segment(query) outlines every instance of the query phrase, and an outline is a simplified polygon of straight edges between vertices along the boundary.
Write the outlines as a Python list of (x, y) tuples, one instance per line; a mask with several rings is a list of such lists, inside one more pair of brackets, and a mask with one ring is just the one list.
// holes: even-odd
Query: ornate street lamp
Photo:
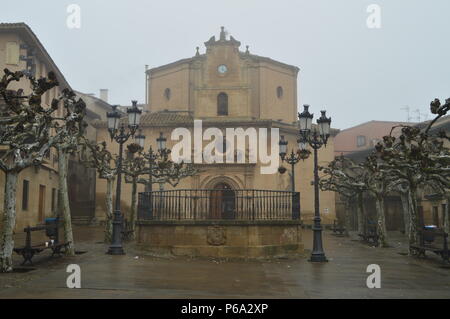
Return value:
[(313, 250), (309, 261), (314, 262), (324, 262), (328, 261), (323, 250), (322, 239), (322, 230), (320, 214), (319, 199), (319, 187), (318, 164), (318, 151), (323, 145), (326, 146), (330, 133), (331, 118), (326, 118), (326, 111), (321, 111), (321, 116), (317, 121), (318, 129), (312, 129), (312, 124), (313, 114), (309, 113), (309, 105), (304, 105), (304, 111), (298, 114), (300, 129), (298, 142), (300, 150), (305, 150), (308, 144), (314, 149), (314, 180), (315, 210), (313, 230)]
[(140, 129), (139, 134), (138, 134), (134, 136), (135, 142), (136, 144), (140, 146), (141, 149), (143, 149), (145, 144), (145, 136), (143, 135), (141, 130)]
[[(290, 154), (287, 156), (287, 149), (288, 141), (286, 141), (283, 135), (280, 136), (279, 147), (279, 153), (280, 157), (283, 162), (285, 161), (286, 163), (291, 165), (291, 191), (295, 193), (295, 171), (294, 169), (296, 164), (301, 160), (303, 160), (309, 157), (309, 152), (306, 150), (301, 150), (299, 149), (295, 154), (293, 150), (292, 150)], [(280, 171), (280, 172), (284, 173), (285, 169)]]
[[(148, 205), (150, 212), (150, 216), (152, 216), (152, 210), (153, 206), (152, 206), (153, 176), (152, 174), (153, 168), (159, 158), (162, 162), (167, 162), (169, 153), (170, 155), (170, 150), (166, 148), (166, 143), (167, 139), (166, 139), (161, 131), (159, 137), (156, 139), (158, 152), (154, 152), (152, 147), (150, 146), (147, 153), (144, 152), (142, 156), (149, 162), (149, 180), (145, 187), (145, 192), (149, 194), (148, 201)], [(144, 144), (145, 135), (144, 137), (141, 133), (138, 137), (137, 135), (138, 140), (137, 143), (141, 143), (142, 148)]]
[(164, 137), (162, 132), (160, 132), (160, 136), (156, 139), (158, 148), (159, 153), (160, 152), (164, 152), (162, 151), (166, 150), (166, 143), (167, 139)]
[(287, 149), (288, 141), (285, 140), (284, 135), (282, 135), (280, 136), (279, 147), (279, 154), (282, 160), (284, 161), (284, 159), (287, 153)]
[(110, 133), (111, 141), (115, 140), (119, 145), (119, 156), (117, 164), (117, 178), (116, 197), (113, 221), (113, 227), (112, 242), (107, 253), (113, 255), (121, 255), (125, 254), (122, 245), (122, 238), (121, 234), (122, 228), (122, 216), (120, 208), (121, 190), (121, 182), (123, 149), (123, 145), (130, 137), (134, 135), (139, 126), (142, 111), (137, 108), (137, 101), (132, 101), (132, 107), (127, 110), (128, 118), (128, 132), (126, 129), (124, 123), (120, 123), (121, 116), (117, 109), (117, 106), (113, 106), (112, 112), (107, 112), (107, 121), (109, 133)]

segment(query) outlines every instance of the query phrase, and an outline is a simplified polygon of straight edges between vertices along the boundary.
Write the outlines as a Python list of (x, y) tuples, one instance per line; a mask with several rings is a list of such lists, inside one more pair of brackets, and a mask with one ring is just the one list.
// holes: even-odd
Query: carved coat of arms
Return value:
[(207, 230), (207, 241), (209, 245), (217, 246), (224, 245), (226, 242), (226, 233), (224, 228), (219, 226), (209, 226)]

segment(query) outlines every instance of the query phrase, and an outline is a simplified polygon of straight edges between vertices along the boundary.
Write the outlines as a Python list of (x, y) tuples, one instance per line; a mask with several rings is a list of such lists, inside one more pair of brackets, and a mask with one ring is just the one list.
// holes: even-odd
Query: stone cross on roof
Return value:
[(228, 41), (226, 37), (227, 35), (227, 33), (224, 26), (223, 27), (222, 25), (219, 39), (217, 42), (215, 36), (212, 36), (208, 41), (204, 43), (206, 47), (218, 44), (230, 44), (236, 47), (238, 47), (242, 44), (237, 40), (232, 36), (231, 35)]

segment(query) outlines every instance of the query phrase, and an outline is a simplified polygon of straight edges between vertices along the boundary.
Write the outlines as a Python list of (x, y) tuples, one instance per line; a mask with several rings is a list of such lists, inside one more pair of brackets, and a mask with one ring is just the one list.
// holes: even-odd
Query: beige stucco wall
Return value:
[[(282, 120), (287, 123), (291, 123), (297, 120), (297, 73), (293, 70), (265, 62), (260, 64), (259, 68), (260, 98), (260, 108), (261, 112), (260, 117), (265, 119)], [(277, 95), (277, 88), (280, 86), (283, 90), (283, 95), (279, 98)]]
[[(29, 225), (34, 225), (43, 221), (39, 219), (38, 213), (39, 201), (39, 185), (45, 186), (45, 194), (44, 207), (45, 217), (54, 216), (51, 210), (52, 196), (52, 188), (58, 190), (58, 181), (56, 155), (56, 150), (52, 149), (50, 153), (50, 158), (46, 158), (44, 164), (46, 168), (41, 168), (37, 170), (33, 167), (27, 168), (19, 174), (17, 186), (16, 207), (17, 216), (16, 231), (21, 231), (22, 228)], [(26, 68), (26, 61), (19, 61), (19, 64), (6, 64), (6, 46), (8, 42), (24, 43), (22, 39), (17, 35), (13, 33), (0, 33), (0, 69), (8, 68), (11, 71), (20, 71)], [(24, 94), (30, 94), (30, 89), (29, 80), (24, 77), (18, 82), (14, 82), (7, 88), (12, 89), (24, 88)], [(22, 202), (23, 180), (29, 180), (29, 187), (28, 210), (22, 210)], [(50, 68), (36, 57), (36, 77), (46, 76)], [(49, 106), (52, 99), (59, 94), (60, 88), (57, 87), (52, 89), (43, 96), (43, 105)], [(5, 182), (5, 174), (0, 171), (0, 187), (4, 188)], [(0, 192), (0, 205), (3, 211), (4, 192)], [(20, 49), (20, 55), (26, 55), (27, 50)]]
[[(55, 209), (57, 209), (57, 204), (58, 174), (51, 170), (40, 167), (37, 171), (32, 167), (22, 171), (19, 175), (17, 186), (16, 205), (16, 232), (21, 232), (25, 226), (33, 226), (37, 224), (42, 223), (44, 218), (54, 216), (54, 212), (52, 212), (52, 189), (55, 189)], [(23, 186), (23, 181), (25, 180), (29, 181), (29, 186), (28, 209), (24, 210), (22, 206)], [(39, 199), (40, 185), (45, 186), (44, 205), (44, 214), (42, 219), (40, 218), (38, 213), (39, 207)], [(0, 171), (0, 185), (5, 186), (5, 174)], [(0, 197), (1, 205), (3, 209), (4, 192), (0, 192)]]
[[(189, 85), (189, 64), (184, 63), (172, 68), (159, 71), (150, 77), (149, 94), (149, 98), (150, 110), (153, 112), (164, 110), (180, 110), (189, 111), (189, 96), (190, 92)], [(170, 88), (171, 94), (170, 99), (166, 99), (164, 93), (166, 88)]]
[[(297, 100), (297, 77), (298, 69), (269, 59), (260, 59), (253, 55), (240, 52), (237, 44), (229, 41), (218, 41), (214, 44), (209, 44), (205, 54), (149, 70), (148, 90), (149, 94), (149, 107), (152, 112), (163, 110), (177, 111), (178, 110), (191, 111), (196, 118), (217, 117), (217, 97), (222, 91), (228, 95), (229, 117), (244, 117), (280, 120), (290, 124), (296, 120)], [(226, 65), (228, 70), (225, 74), (218, 73), (218, 65)], [(164, 96), (165, 89), (170, 89), (171, 95), (169, 100)], [(277, 96), (277, 87), (282, 87), (283, 93), (281, 97)]]

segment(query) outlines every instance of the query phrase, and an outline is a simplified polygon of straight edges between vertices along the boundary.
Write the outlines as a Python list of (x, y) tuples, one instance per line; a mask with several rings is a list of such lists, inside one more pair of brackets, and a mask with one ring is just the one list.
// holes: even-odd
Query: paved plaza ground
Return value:
[[(443, 267), (439, 258), (430, 254), (424, 259), (406, 256), (405, 238), (398, 232), (390, 233), (392, 248), (372, 248), (353, 238), (335, 236), (328, 230), (324, 231), (324, 246), (329, 262), (321, 264), (314, 264), (307, 261), (307, 255), (303, 258), (256, 261), (217, 260), (209, 258), (155, 257), (142, 255), (132, 244), (125, 244), (127, 254), (123, 256), (114, 256), (106, 255), (107, 246), (102, 243), (102, 227), (77, 226), (75, 230), (76, 247), (78, 251), (87, 251), (74, 257), (49, 258), (47, 251), (33, 258), (35, 270), (24, 273), (0, 274), (0, 298), (265, 298), (450, 298), (450, 269)], [(81, 289), (66, 289), (66, 266), (73, 263), (81, 265)], [(369, 289), (366, 285), (366, 267), (370, 264), (378, 264), (381, 268), (381, 289)], [(311, 229), (304, 229), (304, 240), (306, 248), (311, 248)], [(20, 266), (21, 256), (15, 256), (15, 263)]]

